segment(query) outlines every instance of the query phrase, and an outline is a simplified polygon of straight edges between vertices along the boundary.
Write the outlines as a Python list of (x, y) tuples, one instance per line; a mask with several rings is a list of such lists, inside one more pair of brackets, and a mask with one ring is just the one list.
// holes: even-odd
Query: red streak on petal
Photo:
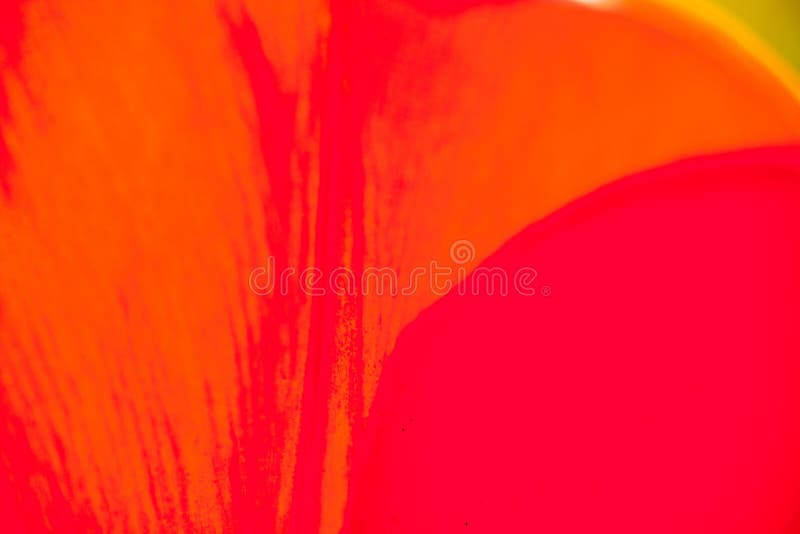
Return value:
[[(0, 125), (9, 120), (9, 111), (5, 83), (2, 77), (2, 72), (10, 73), (15, 71), (20, 59), (20, 45), (24, 29), (22, 7), (26, 0), (10, 0), (0, 3)], [(8, 176), (14, 163), (3, 136), (2, 127), (0, 126), (0, 191), (7, 199), (11, 194), (11, 187)]]

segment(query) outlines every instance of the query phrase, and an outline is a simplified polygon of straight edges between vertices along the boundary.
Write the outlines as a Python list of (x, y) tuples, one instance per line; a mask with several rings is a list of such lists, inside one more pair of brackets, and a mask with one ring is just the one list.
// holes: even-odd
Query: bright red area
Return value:
[(512, 532), (649, 534), (748, 534), (797, 532), (800, 503), (800, 331), (800, 149), (773, 149), (697, 159), (616, 182), (572, 204), (521, 232), (482, 265), (513, 273), (528, 265), (538, 271), (536, 296), (459, 295), (457, 290), (425, 311), (400, 335), (396, 351), (388, 358), (365, 438), (357, 447), (349, 532)]

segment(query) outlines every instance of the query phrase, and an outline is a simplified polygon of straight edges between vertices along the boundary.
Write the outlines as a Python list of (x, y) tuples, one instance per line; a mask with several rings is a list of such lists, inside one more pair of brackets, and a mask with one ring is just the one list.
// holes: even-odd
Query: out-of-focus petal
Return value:
[(800, 148), (745, 152), (697, 159), (628, 178), (594, 192), (524, 230), (484, 262), (463, 285), (422, 313), (401, 335), (383, 373), (365, 439), (357, 444), (348, 532), (510, 532), (664, 534), (796, 532), (800, 402), (800, 279)]

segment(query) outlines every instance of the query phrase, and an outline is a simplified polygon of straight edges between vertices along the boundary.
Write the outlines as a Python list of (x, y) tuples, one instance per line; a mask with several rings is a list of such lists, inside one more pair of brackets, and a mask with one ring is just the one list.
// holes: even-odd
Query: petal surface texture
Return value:
[(0, 491), (4, 518), (24, 530), (338, 532), (348, 497), (352, 440), (370, 409), (386, 354), (392, 351), (399, 331), (439, 297), (426, 286), (404, 298), (383, 295), (310, 297), (298, 287), (296, 274), (288, 290), (259, 295), (251, 275), (271, 257), (277, 270), (389, 267), (405, 281), (415, 267), (448, 261), (452, 242), (469, 238), (478, 253), (470, 269), (525, 227), (579, 197), (623, 176), (693, 155), (800, 141), (800, 112), (793, 84), (716, 28), (660, 5), (594, 9), (574, 2), (540, 1), (441, 4), (395, 1), (118, 0), (4, 1), (0, 2)]

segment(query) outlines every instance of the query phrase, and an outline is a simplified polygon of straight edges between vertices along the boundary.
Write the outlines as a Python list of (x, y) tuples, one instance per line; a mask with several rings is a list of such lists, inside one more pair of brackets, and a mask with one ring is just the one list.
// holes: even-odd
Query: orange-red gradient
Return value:
[[(694, 155), (800, 142), (800, 109), (796, 85), (715, 29), (680, 12), (639, 0), (614, 9), (595, 9), (565, 1), (482, 2), (327, 0), (62, 1), (2, 0), (0, 14), (0, 499), (5, 522), (19, 530), (336, 532), (342, 529), (350, 492), (354, 436), (360, 434), (397, 335), (437, 297), (423, 288), (411, 297), (367, 296), (311, 298), (299, 290), (259, 297), (248, 288), (249, 273), (272, 256), (279, 268), (392, 267), (402, 277), (433, 260), (446, 261), (453, 240), (470, 239), (483, 260), (519, 231), (574, 199), (626, 175)], [(781, 310), (766, 310), (767, 316), (782, 322)]]

